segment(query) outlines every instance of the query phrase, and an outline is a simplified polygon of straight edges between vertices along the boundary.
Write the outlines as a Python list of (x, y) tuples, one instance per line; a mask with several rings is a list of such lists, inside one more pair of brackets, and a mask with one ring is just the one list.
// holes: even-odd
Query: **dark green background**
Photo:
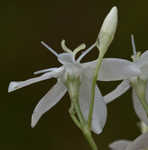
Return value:
[[(7, 89), (8, 85), (11, 80), (24, 80), (33, 77), (32, 72), (45, 68), (51, 67), (60, 66), (55, 57), (48, 50), (41, 46), (40, 41), (42, 40), (46, 42), (58, 52), (62, 52), (60, 45), (61, 39), (66, 39), (68, 46), (73, 49), (83, 42), (84, 42), (89, 46), (95, 41), (101, 25), (104, 18), (112, 6), (116, 5), (119, 10), (119, 21), (117, 33), (113, 42), (106, 55), (106, 57), (120, 57), (129, 59), (132, 53), (131, 49), (130, 34), (134, 32), (138, 51), (148, 49), (148, 41), (147, 37), (148, 33), (148, 0), (134, 0), (129, 1), (125, 0), (72, 0), (24, 1), (10, 0), (8, 1), (1, 1), (0, 6), (0, 44), (1, 76), (0, 80), (1, 85), (0, 114), (0, 149), (5, 150), (58, 150), (89, 150), (90, 148), (80, 132), (74, 125), (70, 118), (68, 113), (69, 103), (68, 95), (66, 95), (60, 103), (59, 103), (42, 118), (34, 129), (31, 129), (30, 124), (30, 120), (32, 112), (37, 103), (40, 99), (52, 86), (57, 81), (54, 79), (48, 80), (19, 90), (10, 94), (7, 93)], [(94, 138), (99, 147), (99, 150), (107, 150), (108, 144), (117, 139), (124, 138), (133, 139), (140, 134), (136, 124), (138, 120), (132, 106), (131, 95), (131, 91), (128, 92), (108, 106), (108, 120), (103, 133), (100, 135), (94, 135)], [(108, 83), (100, 82), (100, 86), (102, 93), (107, 93), (120, 82)], [(96, 58), (97, 54), (97, 50), (93, 50), (85, 60), (91, 60)]]

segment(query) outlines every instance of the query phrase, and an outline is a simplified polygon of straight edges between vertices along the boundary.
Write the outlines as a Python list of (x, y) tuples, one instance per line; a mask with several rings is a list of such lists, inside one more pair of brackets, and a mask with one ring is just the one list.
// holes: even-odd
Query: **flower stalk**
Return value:
[(71, 106), (69, 110), (69, 113), (72, 119), (75, 124), (82, 132), (85, 138), (88, 142), (90, 146), (93, 149), (91, 150), (96, 150), (98, 149), (97, 146), (94, 141), (92, 137), (91, 131), (89, 127), (88, 129), (88, 125), (85, 119), (84, 118), (80, 108), (79, 101), (79, 96), (78, 92), (79, 94), (80, 83), (81, 85), (79, 77), (76, 77), (68, 75), (67, 80), (68, 81), (64, 84), (66, 85), (70, 96), (71, 102)]
[(93, 113), (94, 104), (95, 94), (95, 90), (96, 82), (98, 78), (99, 68), (100, 70), (101, 65), (104, 55), (101, 53), (100, 53), (98, 58), (97, 61), (96, 69), (95, 70), (93, 79), (92, 83), (91, 94), (91, 101), (89, 109), (88, 124), (89, 130), (91, 127), (91, 125)]
[(96, 43), (96, 47), (97, 47), (99, 51), (99, 55), (97, 61), (96, 68), (94, 74), (92, 83), (91, 96), (91, 101), (89, 110), (88, 121), (88, 127), (91, 128), (92, 118), (93, 114), (94, 102), (95, 98), (95, 94), (96, 80), (97, 82), (99, 72), (103, 58), (109, 47), (114, 37), (116, 31), (118, 19), (118, 12), (117, 7), (113, 7), (108, 14), (105, 19), (103, 23), (99, 34)]

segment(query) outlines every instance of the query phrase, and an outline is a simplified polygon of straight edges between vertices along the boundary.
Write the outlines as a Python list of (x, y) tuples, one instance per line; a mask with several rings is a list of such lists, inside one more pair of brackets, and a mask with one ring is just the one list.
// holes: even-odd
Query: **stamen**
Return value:
[(48, 72), (53, 71), (58, 68), (55, 68), (57, 67), (53, 68), (50, 68), (37, 71), (32, 74), (36, 74), (35, 75)]
[(61, 42), (61, 46), (63, 50), (69, 53), (72, 53), (72, 51), (66, 46), (65, 41), (66, 40), (62, 40)]
[(78, 57), (77, 62), (80, 62), (83, 58), (83, 57), (89, 53), (96, 45), (96, 43), (93, 44), (85, 51)]
[(85, 49), (86, 47), (86, 46), (83, 42), (81, 45), (74, 49), (73, 54), (74, 56), (80, 51)]
[(137, 55), (135, 43), (134, 39), (134, 35), (132, 33), (131, 35), (131, 40), (133, 51), (134, 56), (136, 56)]
[(58, 57), (58, 53), (54, 52), (56, 51), (54, 50), (45, 43), (46, 42), (41, 41), (41, 44), (45, 47), (57, 57)]

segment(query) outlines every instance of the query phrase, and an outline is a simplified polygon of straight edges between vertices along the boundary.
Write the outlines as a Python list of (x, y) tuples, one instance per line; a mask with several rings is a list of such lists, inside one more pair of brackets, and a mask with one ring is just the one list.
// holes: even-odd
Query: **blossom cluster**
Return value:
[[(133, 104), (135, 111), (141, 122), (142, 122), (146, 125), (141, 127), (143, 129), (147, 128), (148, 124), (148, 56), (148, 51), (146, 51), (142, 54), (136, 51), (133, 34), (131, 39), (132, 39), (133, 52), (132, 61), (127, 60), (120, 58), (103, 58), (108, 49), (114, 37), (116, 31), (118, 19), (118, 12), (117, 7), (113, 7), (105, 19), (103, 23), (96, 41), (87, 49), (85, 44), (82, 44), (73, 50), (69, 49), (66, 45), (64, 40), (62, 40), (61, 45), (64, 52), (59, 54), (45, 43), (42, 40), (41, 44), (54, 54), (61, 65), (60, 67), (46, 69), (34, 72), (35, 76), (40, 74), (42, 75), (23, 81), (14, 81), (10, 82), (8, 89), (8, 93), (32, 84), (38, 82), (53, 78), (57, 79), (56, 83), (39, 102), (35, 108), (33, 112), (31, 122), (31, 126), (34, 127), (42, 116), (54, 106), (62, 99), (66, 92), (68, 92), (70, 97), (71, 105), (69, 111), (70, 115), (74, 122), (81, 130), (83, 132), (92, 148), (92, 149), (97, 150), (97, 148), (91, 136), (91, 131), (99, 135), (103, 130), (104, 127), (107, 120), (107, 104), (111, 102), (116, 99), (127, 91), (132, 87), (132, 94)], [(142, 135), (141, 135), (133, 141), (123, 140), (116, 141), (109, 145), (110, 149), (115, 150), (144, 150), (148, 149), (148, 133), (145, 129)], [(103, 97), (96, 82), (97, 81), (117, 81), (120, 80), (121, 82), (115, 89)], [(91, 51), (96, 47), (99, 51), (98, 59), (88, 62), (82, 62), (82, 59)], [(77, 59), (76, 55), (82, 50), (84, 51)], [(86, 135), (84, 131), (89, 131)]]

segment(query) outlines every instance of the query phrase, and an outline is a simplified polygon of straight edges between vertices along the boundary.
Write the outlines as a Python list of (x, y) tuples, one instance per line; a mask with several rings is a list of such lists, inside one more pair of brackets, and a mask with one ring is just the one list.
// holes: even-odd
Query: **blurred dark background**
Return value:
[[(44, 94), (53, 86), (56, 81), (55, 79), (48, 80), (19, 90), (15, 92), (8, 94), (7, 89), (9, 82), (13, 80), (24, 80), (33, 77), (32, 72), (42, 69), (50, 67), (60, 66), (55, 57), (48, 50), (41, 46), (40, 41), (43, 40), (58, 52), (62, 52), (60, 45), (60, 43), (63, 38), (67, 41), (67, 44), (72, 50), (84, 41), (89, 47), (95, 40), (105, 16), (108, 13), (112, 6), (116, 5), (119, 10), (119, 21), (117, 33), (113, 42), (106, 55), (106, 57), (120, 57), (130, 59), (132, 52), (130, 38), (130, 34), (134, 32), (137, 48), (139, 50), (144, 50), (148, 48), (148, 42), (147, 38), (148, 30), (148, 15), (147, 11), (148, 1), (144, 0), (140, 1), (136, 0), (127, 1), (113, 0), (79, 0), (67, 0), (29, 1), (7, 0), (0, 3), (0, 26), (1, 74), (1, 89), (0, 112), (0, 149), (7, 150), (30, 150), (34, 149), (38, 150), (42, 149), (47, 150), (77, 150), (89, 150), (90, 148), (79, 130), (75, 126), (71, 120), (68, 113), (69, 103), (69, 98), (67, 94), (60, 103), (44, 115), (33, 130), (30, 126), (30, 120), (32, 112), (37, 103)], [(138, 120), (132, 106), (131, 91), (129, 91), (112, 103), (108, 105), (108, 120), (103, 133), (100, 135), (94, 135), (94, 138), (100, 150), (107, 150), (108, 144), (117, 139), (133, 139), (140, 134), (140, 132), (136, 125)], [(103, 94), (104, 94), (112, 90), (120, 82), (108, 83), (100, 82), (100, 87)], [(93, 50), (85, 60), (92, 60), (96, 58), (97, 54), (97, 50)]]

